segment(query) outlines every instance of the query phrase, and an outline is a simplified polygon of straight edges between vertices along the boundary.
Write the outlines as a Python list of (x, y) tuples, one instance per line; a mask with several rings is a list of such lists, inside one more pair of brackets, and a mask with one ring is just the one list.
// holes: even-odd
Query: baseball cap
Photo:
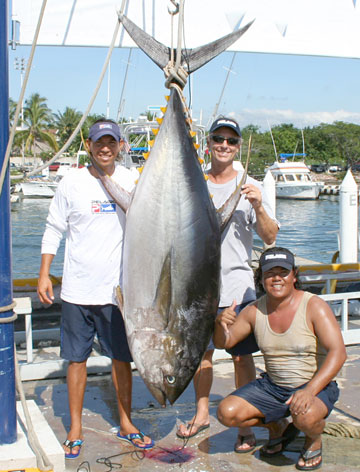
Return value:
[(241, 131), (239, 126), (237, 122), (234, 120), (230, 118), (224, 117), (219, 117), (219, 118), (215, 120), (211, 126), (209, 133), (211, 134), (218, 129), (222, 127), (227, 127), (234, 130), (241, 138)]
[(103, 136), (108, 135), (112, 136), (117, 141), (121, 140), (120, 128), (116, 123), (104, 121), (105, 122), (98, 122), (94, 124), (90, 127), (89, 134), (89, 138), (94, 142), (98, 140)]
[(293, 254), (289, 251), (282, 248), (272, 248), (270, 252), (265, 251), (261, 256), (259, 262), (262, 272), (265, 272), (269, 270), (274, 267), (282, 267), (288, 270), (292, 270), (295, 266), (295, 259)]

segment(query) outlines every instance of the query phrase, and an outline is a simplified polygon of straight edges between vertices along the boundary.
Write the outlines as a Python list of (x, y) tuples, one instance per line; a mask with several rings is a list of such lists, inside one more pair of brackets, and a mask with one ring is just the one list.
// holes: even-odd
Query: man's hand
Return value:
[(250, 203), (253, 207), (255, 209), (259, 208), (262, 204), (262, 194), (260, 189), (256, 186), (252, 184), (243, 184), (241, 194), (246, 196), (245, 197)]
[(40, 275), (38, 279), (38, 284), (37, 291), (39, 298), (42, 303), (48, 304), (52, 304), (55, 298), (53, 292), (53, 286), (50, 277), (47, 275)]
[(218, 315), (216, 320), (222, 327), (226, 336), (230, 333), (228, 327), (232, 325), (235, 321), (237, 316), (235, 310), (235, 308), (237, 304), (235, 300), (234, 300), (231, 306), (227, 308), (226, 308)]
[(310, 408), (313, 404), (316, 396), (304, 388), (297, 391), (285, 402), (289, 406), (291, 414), (297, 416), (297, 415), (306, 414)]

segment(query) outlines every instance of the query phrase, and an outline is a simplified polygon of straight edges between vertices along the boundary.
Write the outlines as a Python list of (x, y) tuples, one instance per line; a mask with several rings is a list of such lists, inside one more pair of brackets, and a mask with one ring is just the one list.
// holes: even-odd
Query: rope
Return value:
[(77, 126), (67, 141), (59, 151), (48, 161), (44, 164), (30, 172), (26, 175), (33, 175), (37, 173), (47, 167), (53, 162), (59, 158), (68, 148), (74, 140), (86, 119), (91, 109), (101, 85), (109, 63), (118, 33), (120, 26), (120, 22), (119, 18), (118, 18), (109, 49), (106, 59), (97, 84), (92, 96), (90, 100), (87, 108), (79, 122)]
[(40, 443), (34, 430), (30, 414), (29, 413), (23, 388), (21, 381), (19, 366), (16, 353), (16, 345), (14, 346), (15, 358), (15, 373), (16, 387), (19, 394), (26, 421), (28, 436), (28, 440), (31, 447), (36, 457), (37, 467), (42, 471), (50, 471), (55, 469), (42, 447)]
[[(167, 65), (163, 69), (166, 79), (165, 86), (169, 89), (174, 81), (183, 89), (186, 85), (188, 74), (185, 69), (181, 65), (182, 42), (184, 23), (184, 0), (182, 0), (177, 4), (172, 0), (171, 0), (173, 4), (177, 6), (176, 10), (172, 13), (168, 8), (168, 10), (171, 15), (171, 50), (170, 59)], [(179, 14), (178, 29), (177, 45), (176, 54), (176, 60), (174, 65), (173, 29), (173, 19), (176, 14)]]
[(23, 100), (28, 79), (30, 72), (40, 29), (46, 6), (47, 0), (43, 0), (36, 29), (28, 62), (27, 63), (24, 80), (20, 94), (15, 113), (13, 124), (10, 131), (9, 141), (8, 142), (2, 167), (0, 177), (0, 195), (1, 195), (6, 172), (10, 156), (10, 154), (13, 142), (15, 136), (16, 128), (21, 108), (21, 104)]
[(338, 437), (346, 437), (360, 439), (360, 427), (358, 427), (341, 423), (327, 422), (323, 432), (323, 434), (326, 434)]
[[(17, 318), (17, 314), (15, 313), (8, 317), (0, 317), (0, 324), (3, 324), (12, 322), (16, 320)], [(16, 306), (16, 302), (14, 300), (11, 304), (6, 306), (0, 307), (0, 313), (6, 312), (11, 310)]]

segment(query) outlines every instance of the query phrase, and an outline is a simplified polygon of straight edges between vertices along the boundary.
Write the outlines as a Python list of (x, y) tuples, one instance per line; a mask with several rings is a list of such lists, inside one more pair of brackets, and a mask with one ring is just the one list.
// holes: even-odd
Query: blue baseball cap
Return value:
[(209, 132), (211, 134), (218, 129), (222, 127), (227, 127), (235, 131), (238, 136), (241, 137), (241, 132), (240, 128), (238, 124), (234, 119), (225, 117), (219, 117), (212, 124)]
[(108, 135), (112, 136), (118, 143), (121, 139), (120, 129), (118, 125), (112, 122), (105, 121), (103, 122), (98, 122), (91, 126), (89, 133), (89, 138), (94, 142), (98, 140), (103, 136)]

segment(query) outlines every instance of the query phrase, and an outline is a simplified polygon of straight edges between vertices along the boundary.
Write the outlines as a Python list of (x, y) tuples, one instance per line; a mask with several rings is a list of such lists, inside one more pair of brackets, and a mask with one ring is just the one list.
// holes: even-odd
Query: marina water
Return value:
[[(325, 263), (330, 263), (333, 255), (338, 249), (339, 213), (339, 196), (323, 196), (318, 200), (309, 201), (281, 200), (277, 199), (276, 206), (276, 213), (281, 226), (277, 239), (277, 245), (287, 247), (298, 256), (314, 261)], [(37, 276), (40, 265), (40, 252), (42, 235), (44, 231), (50, 199), (24, 199), (12, 206), (11, 212), (12, 234), (12, 246), (13, 278), (28, 278)], [(61, 276), (62, 272), (64, 249), (64, 239), (52, 264), (51, 273), (56, 276)], [(255, 237), (255, 245), (262, 246), (260, 240)]]

